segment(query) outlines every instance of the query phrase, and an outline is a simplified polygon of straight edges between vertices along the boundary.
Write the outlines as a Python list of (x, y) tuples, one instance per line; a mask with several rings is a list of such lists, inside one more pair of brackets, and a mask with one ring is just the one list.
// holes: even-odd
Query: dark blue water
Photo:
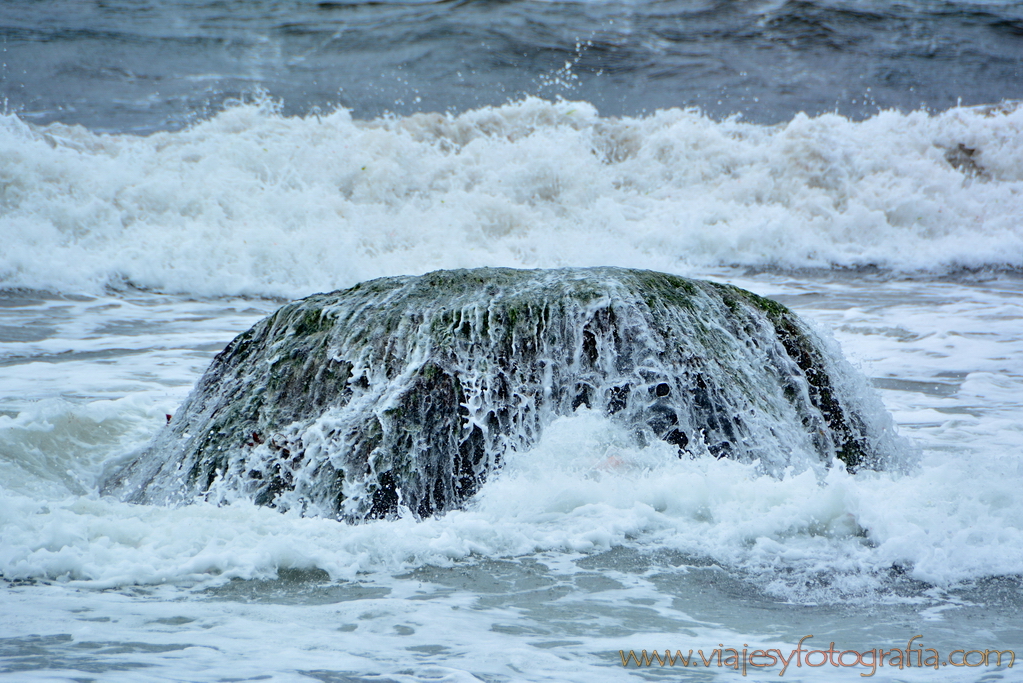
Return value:
[(570, 2), (527, 0), (453, 0), (433, 2), (221, 0), (213, 3), (194, 0), (4, 0), (0, 7), (0, 98), (26, 121), (80, 123), (95, 130), (144, 132), (180, 128), (218, 111), (228, 101), (264, 91), (281, 102), (287, 115), (344, 105), (362, 118), (422, 111), (458, 111), (529, 96), (589, 100), (606, 116), (635, 115), (665, 107), (696, 107), (717, 118), (737, 113), (754, 122), (786, 121), (799, 111), (815, 114), (834, 110), (853, 118), (866, 118), (880, 109), (931, 109), (1023, 98), (1023, 2), (1002, 0), (905, 0), (680, 0), (609, 2)]

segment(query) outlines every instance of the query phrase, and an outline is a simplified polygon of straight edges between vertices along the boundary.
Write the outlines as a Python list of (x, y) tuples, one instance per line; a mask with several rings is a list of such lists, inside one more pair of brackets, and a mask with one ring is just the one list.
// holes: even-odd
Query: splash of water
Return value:
[(386, 517), (410, 511), (419, 517), (454, 508), (473, 495), (509, 452), (529, 449), (553, 420), (583, 407), (601, 411), (626, 427), (640, 445), (659, 438), (677, 447), (679, 457), (716, 456), (761, 463), (768, 471), (826, 465), (838, 457), (848, 469), (884, 467), (894, 451), (889, 418), (850, 371), (798, 318), (779, 304), (737, 288), (657, 273), (606, 267), (539, 271), (500, 269), (440, 271), (419, 277), (384, 278), (288, 304), (234, 340), (216, 359), (169, 426), (106, 487), (137, 503), (250, 498), (258, 503), (351, 520)]

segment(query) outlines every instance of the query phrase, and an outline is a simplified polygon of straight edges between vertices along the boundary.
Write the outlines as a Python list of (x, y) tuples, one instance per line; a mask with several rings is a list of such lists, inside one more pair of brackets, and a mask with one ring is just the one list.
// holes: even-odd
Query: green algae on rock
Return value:
[(792, 464), (843, 462), (849, 470), (884, 467), (893, 446), (889, 417), (848, 368), (785, 306), (734, 287), (647, 271), (605, 267), (549, 270), (478, 269), (434, 272), (418, 277), (386, 277), (288, 304), (235, 339), (214, 361), (169, 425), (104, 488), (138, 503), (245, 497), (258, 503), (353, 521), (391, 516), (406, 508), (420, 517), (455, 508), (472, 496), (509, 451), (530, 448), (553, 419), (587, 406), (630, 428), (640, 444), (658, 438), (677, 446), (679, 457), (713, 456), (755, 461), (776, 472)]

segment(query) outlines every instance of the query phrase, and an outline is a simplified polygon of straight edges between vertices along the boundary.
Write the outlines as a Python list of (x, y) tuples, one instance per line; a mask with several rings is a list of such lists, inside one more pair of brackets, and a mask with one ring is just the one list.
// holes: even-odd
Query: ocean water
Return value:
[[(12, 2), (0, 7), (0, 331), (0, 681), (617, 681), (621, 680), (1016, 681), (1023, 680), (1023, 623), (1023, 111), (1023, 12), (1016, 2), (523, 2)], [(98, 495), (99, 483), (163, 427), (218, 350), (284, 301), (382, 276), (476, 266), (545, 267), (595, 265), (647, 268), (734, 284), (783, 302), (815, 326), (872, 382), (907, 445), (890, 471), (849, 474), (842, 467), (768, 474), (753, 464), (707, 458), (680, 460), (668, 444), (639, 447), (600, 414), (583, 409), (552, 424), (534, 449), (514, 454), (465, 508), (423, 521), (407, 517), (352, 525), (247, 505), (144, 506)], [(884, 667), (783, 664), (734, 670), (711, 651), (775, 650), (786, 659), (802, 638), (804, 649), (887, 650)], [(653, 649), (704, 652), (710, 663), (636, 665)], [(891, 652), (919, 634), (909, 666), (893, 665)]]

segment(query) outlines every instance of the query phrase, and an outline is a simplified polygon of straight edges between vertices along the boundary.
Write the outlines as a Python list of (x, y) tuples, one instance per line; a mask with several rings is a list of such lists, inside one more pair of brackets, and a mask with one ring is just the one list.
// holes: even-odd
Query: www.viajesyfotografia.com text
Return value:
[(1002, 666), (1003, 657), (1008, 668), (1012, 668), (1016, 654), (1011, 650), (977, 649), (959, 649), (950, 651), (944, 659), (936, 649), (923, 648), (920, 644), (914, 644), (922, 635), (912, 636), (905, 648), (877, 648), (863, 651), (837, 649), (832, 641), (827, 649), (806, 649), (803, 644), (814, 635), (805, 635), (787, 655), (779, 649), (751, 649), (745, 643), (742, 650), (727, 648), (722, 644), (706, 653), (701, 649), (695, 652), (691, 648), (685, 656), (681, 650), (646, 651), (619, 651), (623, 666), (649, 667), (654, 666), (696, 666), (730, 668), (747, 675), (748, 671), (761, 672), (765, 669), (781, 666), (778, 676), (784, 676), (790, 666), (815, 668), (827, 665), (841, 667), (865, 667), (870, 671), (859, 674), (863, 677), (873, 676), (879, 668), (932, 668), (937, 670), (944, 666), (963, 667)]

